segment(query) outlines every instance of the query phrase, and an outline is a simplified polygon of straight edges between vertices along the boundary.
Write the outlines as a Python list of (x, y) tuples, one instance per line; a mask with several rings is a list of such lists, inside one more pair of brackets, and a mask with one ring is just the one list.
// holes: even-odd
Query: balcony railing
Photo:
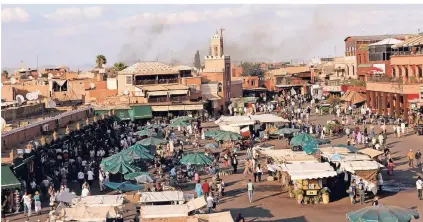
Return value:
[(178, 79), (160, 79), (158, 80), (135, 80), (135, 85), (147, 85), (164, 84), (168, 84), (177, 83), (179, 82)]
[(190, 100), (188, 96), (172, 96), (170, 97), (151, 97), (147, 99), (147, 102), (149, 103), (153, 103), (170, 102), (182, 102)]
[(391, 55), (392, 56), (400, 56), (415, 55), (423, 55), (423, 50), (419, 51), (413, 51), (415, 52), (409, 51), (393, 51)]

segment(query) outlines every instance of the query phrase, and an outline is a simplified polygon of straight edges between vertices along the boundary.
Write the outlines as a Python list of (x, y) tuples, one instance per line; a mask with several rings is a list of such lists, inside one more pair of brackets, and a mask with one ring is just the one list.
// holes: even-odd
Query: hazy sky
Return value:
[(118, 61), (132, 62), (137, 60), (148, 61), (156, 60), (167, 63), (192, 65), (195, 52), (199, 49), (202, 59), (208, 52), (208, 45), (210, 38), (220, 26), (224, 28), (225, 53), (236, 61), (258, 60), (262, 61), (305, 60), (315, 57), (334, 56), (344, 54), (344, 38), (350, 35), (392, 34), (397, 33), (417, 33), (419, 28), (423, 32), (423, 5), (244, 5), (72, 5), (2, 5), (2, 61), (2, 67), (19, 67), (20, 61), (24, 61), (26, 67), (35, 67), (38, 53), (38, 65), (67, 65), (74, 69), (94, 65), (96, 54), (104, 54), (107, 58), (109, 66)]

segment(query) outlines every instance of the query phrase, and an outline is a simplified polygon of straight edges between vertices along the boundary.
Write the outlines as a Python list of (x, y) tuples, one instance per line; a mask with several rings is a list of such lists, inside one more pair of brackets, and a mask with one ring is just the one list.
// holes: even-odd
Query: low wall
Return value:
[(16, 128), (12, 130), (7, 132), (3, 132), (1, 137), (2, 141), (1, 151), (3, 157), (3, 154), (8, 153), (18, 144), (32, 140), (36, 137), (41, 135), (43, 131), (42, 128), (43, 125), (48, 124), (49, 126), (49, 131), (56, 130), (57, 127), (64, 128), (72, 121), (72, 122), (84, 120), (91, 115), (91, 107), (86, 107), (81, 109), (65, 112), (57, 116), (45, 119), (41, 121), (33, 123), (23, 127)]
[(22, 106), (18, 107), (8, 108), (1, 111), (1, 117), (7, 121), (5, 122), (12, 121), (19, 119), (24, 119), (29, 117), (33, 115), (40, 114), (44, 112), (45, 106), (44, 102), (39, 104), (35, 104)]

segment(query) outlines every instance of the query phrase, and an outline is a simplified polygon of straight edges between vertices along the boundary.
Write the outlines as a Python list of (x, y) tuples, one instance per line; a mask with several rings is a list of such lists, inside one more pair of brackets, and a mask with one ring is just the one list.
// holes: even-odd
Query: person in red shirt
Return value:
[(202, 185), (203, 196), (206, 198), (208, 197), (209, 193), (209, 185), (206, 179)]

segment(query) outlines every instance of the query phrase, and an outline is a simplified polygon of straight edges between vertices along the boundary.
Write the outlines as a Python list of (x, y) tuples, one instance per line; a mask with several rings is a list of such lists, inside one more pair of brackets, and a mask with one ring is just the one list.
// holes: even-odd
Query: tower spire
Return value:
[(225, 30), (222, 26), (220, 29), (220, 36), (223, 37), (223, 31)]

